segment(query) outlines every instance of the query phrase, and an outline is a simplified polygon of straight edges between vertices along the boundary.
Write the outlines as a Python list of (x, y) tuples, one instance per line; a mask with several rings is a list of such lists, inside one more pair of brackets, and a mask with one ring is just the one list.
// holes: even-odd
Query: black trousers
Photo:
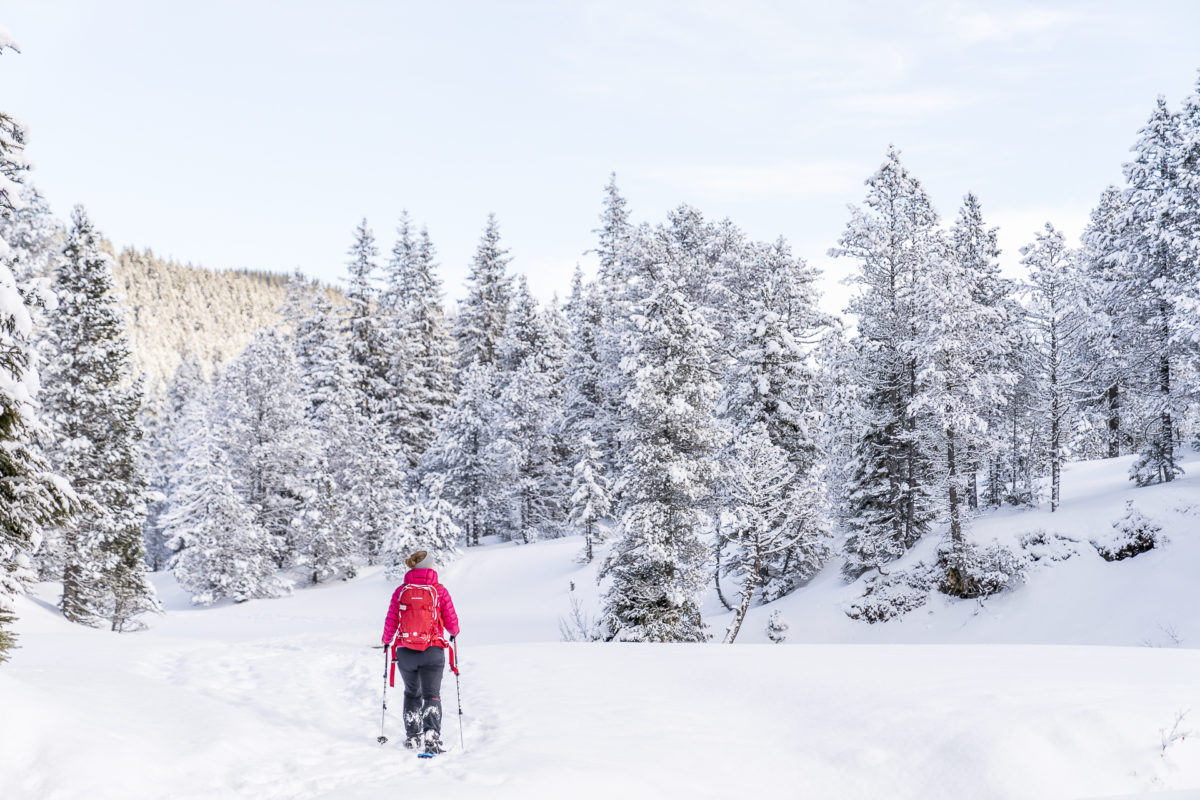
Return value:
[(442, 711), (440, 691), (446, 660), (444, 649), (440, 647), (430, 647), (422, 652), (402, 647), (398, 647), (395, 653), (395, 663), (402, 675), (404, 686), (403, 718), (407, 737), (414, 738), (430, 732), (440, 734)]

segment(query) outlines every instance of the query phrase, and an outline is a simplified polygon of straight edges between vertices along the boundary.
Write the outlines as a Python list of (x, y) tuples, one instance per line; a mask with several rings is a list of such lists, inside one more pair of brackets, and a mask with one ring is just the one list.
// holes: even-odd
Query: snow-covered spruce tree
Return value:
[[(989, 422), (1002, 405), (1004, 390), (1013, 380), (1004, 370), (1004, 311), (989, 293), (979, 290), (980, 281), (988, 276), (975, 256), (948, 248), (943, 259), (919, 276), (913, 295), (924, 319), (912, 347), (920, 366), (910, 407), (924, 418), (920, 429), (925, 450), (936, 455), (930, 468), (929, 485), (935, 487), (947, 526), (950, 543), (946, 561), (950, 586), (959, 586), (964, 580), (971, 547), (966, 538), (971, 517), (970, 500), (972, 457), (991, 450)], [(972, 218), (978, 219), (978, 206), (971, 195), (958, 222), (974, 226)]]
[(279, 595), (284, 589), (275, 577), (275, 545), (269, 532), (258, 523), (255, 513), (235, 489), (232, 469), (213, 422), (215, 411), (201, 396), (188, 403), (182, 422), (184, 457), (179, 470), (173, 480), (170, 508), (164, 519), (164, 531), (175, 554), (170, 566), (180, 585), (192, 595), (192, 603), (208, 605), (228, 596), (236, 602)]
[(568, 440), (580, 442), (585, 435), (597, 446), (606, 449), (603, 438), (608, 431), (604, 421), (604, 398), (602, 387), (604, 380), (600, 337), (603, 317), (597, 284), (584, 285), (581, 269), (577, 266), (573, 277), (572, 292), (565, 307), (565, 313), (569, 324), (568, 353), (565, 367), (563, 391), (564, 427)]
[(294, 279), (290, 286), (300, 295), (289, 304), (283, 320), (292, 328), (290, 339), (305, 398), (306, 418), (310, 421), (320, 419), (323, 405), (338, 394), (348, 393), (352, 403), (358, 395), (353, 385), (353, 370), (350, 364), (348, 346), (338, 329), (338, 324), (329, 301), (324, 293), (313, 291), (303, 283)]
[[(55, 474), (32, 442), (40, 429), (33, 400), (39, 388), (32, 339), (33, 323), (30, 311), (20, 294), (8, 263), (12, 249), (0, 235), (0, 664), (7, 660), (16, 644), (11, 628), (15, 620), (14, 597), (24, 593), (36, 579), (32, 559), (44, 527), (65, 521), (76, 505), (75, 497), (65, 479)], [(25, 129), (11, 117), (0, 112), (0, 217), (12, 214), (25, 165), (21, 152), (25, 141)]]
[(566, 485), (569, 480), (559, 444), (563, 426), (561, 396), (563, 342), (550, 317), (539, 309), (522, 275), (519, 281), (504, 337), (499, 346), (499, 378), (501, 389), (496, 408), (496, 440), (490, 445), (500, 474), (496, 486), (503, 493), (490, 499), (493, 506), (509, 506), (505, 518), (510, 521), (509, 537), (524, 542), (534, 541), (541, 535), (558, 535), (557, 525), (564, 517)]
[(146, 434), (145, 438), (148, 481), (155, 498), (149, 505), (143, 531), (148, 565), (155, 571), (165, 568), (171, 554), (163, 530), (162, 518), (168, 509), (172, 488), (171, 483), (179, 467), (183, 456), (182, 435), (183, 412), (188, 403), (206, 389), (198, 358), (189, 352), (184, 356), (162, 395), (154, 399), (153, 404), (144, 415)]
[(858, 318), (856, 373), (865, 432), (856, 449), (847, 515), (848, 535), (845, 543), (847, 576), (854, 576), (899, 557), (927, 532), (935, 514), (928, 478), (932, 455), (923, 447), (919, 429), (920, 421), (912, 406), (920, 364), (915, 354), (915, 343), (924, 321), (914, 290), (940, 257), (941, 242), (937, 215), (920, 182), (904, 168), (895, 149), (890, 147), (884, 165), (867, 180), (868, 192), (865, 209), (853, 207), (851, 219), (831, 256), (854, 258), (861, 269), (855, 279), (860, 288), (847, 310)]
[[(770, 556), (789, 551), (813, 527), (822, 525), (821, 515), (820, 490), (810, 484), (808, 496), (801, 496), (786, 452), (773, 443), (765, 423), (756, 423), (738, 433), (730, 450), (722, 476), (723, 492), (726, 502), (722, 512), (722, 530), (729, 539), (730, 552), (723, 566), (724, 574), (740, 580), (740, 597), (724, 641), (734, 643), (761, 580), (767, 575)], [(813, 571), (820, 566), (818, 562), (805, 565)], [(822, 555), (828, 556), (827, 544)], [(824, 545), (823, 536), (817, 541)]]
[(467, 546), (479, 545), (481, 537), (495, 532), (497, 523), (491, 499), (498, 493), (498, 475), (490, 446), (496, 438), (495, 386), (497, 379), (493, 365), (474, 363), (461, 375), (461, 387), (454, 405), (443, 419), (434, 442), (422, 457), (419, 467), (422, 486), (432, 495), (435, 486), (440, 488), (438, 493), (457, 509), (456, 523), (463, 529)]
[(1189, 239), (1181, 213), (1186, 208), (1180, 179), (1178, 155), (1183, 148), (1180, 117), (1169, 110), (1162, 96), (1133, 149), (1135, 160), (1125, 165), (1129, 222), (1122, 255), (1128, 272), (1130, 305), (1119, 321), (1123, 346), (1134, 370), (1130, 378), (1148, 413), (1145, 422), (1145, 442), (1129, 477), (1140, 485), (1170, 481), (1183, 472), (1176, 455), (1181, 399), (1176, 385), (1184, 360), (1194, 356), (1195, 344), (1187, 333), (1195, 328), (1189, 298), (1195, 298), (1195, 267), (1184, 244)]
[(312, 495), (310, 483), (316, 467), (314, 456), (317, 449), (305, 416), (306, 402), (292, 348), (275, 329), (265, 329), (225, 371), (218, 385), (217, 400), (222, 413), (219, 432), (240, 496), (255, 512), (257, 524), (266, 530), (274, 543), (273, 557), (279, 568), (291, 566), (305, 546), (309, 533), (300, 527), (305, 499)]
[[(820, 461), (817, 375), (807, 351), (829, 320), (816, 309), (815, 271), (793, 256), (782, 239), (771, 246), (759, 246), (750, 260), (752, 290), (743, 290), (742, 316), (733, 329), (733, 358), (725, 380), (725, 393), (720, 406), (723, 421), (738, 439), (755, 426), (761, 426), (772, 444), (784, 453), (788, 466), (783, 496), (794, 504), (802, 495), (813, 507), (805, 509), (793, 508), (781, 546), (763, 549), (753, 583), (762, 589), (764, 601), (775, 600), (811, 578), (830, 555), (829, 511), (820, 474)], [(717, 536), (717, 565), (726, 528), (723, 524)]]
[[(360, 415), (353, 391), (343, 391), (334, 395), (320, 407), (316, 421), (316, 433), (327, 470), (334, 482), (337, 502), (340, 508), (338, 526), (356, 541), (356, 549), (371, 565), (380, 562), (385, 536), (399, 524), (404, 512), (405, 500), (403, 488), (406, 477), (388, 448), (381, 446), (378, 434), (371, 422)], [(332, 369), (334, 374), (345, 376), (352, 374), (352, 369), (344, 357)]]
[(399, 388), (393, 428), (400, 449), (407, 457), (409, 466), (415, 466), (436, 435), (436, 425), (454, 400), (455, 368), (454, 340), (444, 313), (441, 283), (436, 274), (436, 253), (426, 228), (415, 237), (406, 213), (398, 226), (398, 239), (388, 266), (384, 306), (388, 311), (390, 321), (390, 381)]
[(717, 477), (716, 455), (727, 437), (713, 416), (720, 386), (712, 367), (717, 337), (702, 315), (693, 308), (670, 275), (661, 275), (635, 320), (636, 336), (629, 337), (629, 354), (624, 361), (630, 378), (622, 443), (621, 535), (600, 571), (600, 580), (609, 580), (601, 624), (607, 641), (696, 642), (709, 638), (699, 610), (699, 595), (707, 582), (706, 551), (699, 536), (710, 521), (706, 511)]
[(553, 384), (548, 374), (538, 370), (532, 361), (527, 361), (510, 374), (496, 406), (496, 437), (490, 446), (493, 463), (498, 471), (490, 501), (498, 512), (501, 505), (507, 505), (508, 537), (526, 543), (535, 541), (543, 535), (557, 535), (556, 525), (563, 517), (562, 500), (564, 481), (557, 448), (557, 433), (561, 428), (561, 408), (553, 399)]
[(17, 183), (15, 207), (0, 213), (0, 236), (8, 245), (9, 251), (4, 260), (20, 286), (29, 286), (34, 281), (50, 281), (62, 256), (66, 231), (61, 221), (53, 215), (46, 200), (33, 185)]
[(1061, 468), (1068, 454), (1066, 448), (1067, 423), (1092, 380), (1096, 364), (1091, 352), (1099, 338), (1095, 320), (1087, 306), (1086, 289), (1072, 251), (1067, 249), (1063, 235), (1048, 222), (1034, 242), (1021, 248), (1022, 262), (1029, 270), (1030, 292), (1029, 319), (1033, 332), (1035, 383), (1034, 403), (1040, 417), (1039, 434), (1050, 474), (1050, 494), (1051, 512), (1060, 504)]
[(407, 569), (403, 561), (416, 549), (427, 550), (435, 564), (443, 567), (458, 557), (457, 543), (463, 536), (462, 529), (453, 521), (459, 512), (438, 494), (438, 488), (435, 483), (431, 492), (422, 497), (413, 497), (399, 525), (389, 533), (385, 540), (383, 561), (386, 565), (385, 573), (389, 579), (396, 580), (402, 579)]
[(1046, 462), (1046, 453), (1041, 441), (1042, 418), (1039, 412), (1039, 359), (1035, 343), (1036, 334), (1024, 309), (1009, 333), (1005, 370), (1015, 378), (1005, 395), (1002, 416), (994, 443), (999, 449), (989, 468), (986, 483), (986, 493), (989, 505), (998, 506), (1002, 504), (1033, 506), (1037, 503), (1037, 479), (1043, 473)]
[[(340, 331), (349, 349), (356, 403), (362, 416), (373, 420), (389, 415), (393, 410), (397, 390), (389, 381), (390, 359), (388, 345), (378, 317), (380, 294), (377, 258), (379, 254), (373, 232), (364, 219), (355, 230), (354, 241), (348, 252), (350, 259), (347, 263), (348, 277), (346, 296), (348, 302), (342, 313)], [(392, 437), (385, 435), (384, 439), (391, 444)]]
[(848, 493), (853, 473), (851, 468), (856, 445), (864, 433), (860, 429), (858, 392), (852, 373), (856, 353), (847, 338), (844, 326), (840, 320), (835, 320), (817, 345), (815, 352), (818, 396), (816, 402), (819, 424), (819, 450), (822, 454), (821, 469), (832, 514), (844, 526), (849, 505)]
[(506, 329), (512, 291), (511, 279), (507, 273), (508, 251), (501, 248), (498, 224), (494, 214), (489, 214), (486, 229), (476, 250), (467, 284), (467, 296), (460, 304), (454, 330), (458, 351), (458, 367), (464, 372), (473, 362), (491, 366), (498, 361), (500, 342)]
[(589, 435), (584, 433), (576, 449), (581, 454), (573, 469), (571, 488), (569, 523), (584, 534), (585, 546), (581, 555), (585, 563), (590, 563), (594, 556), (594, 544), (599, 538), (599, 522), (609, 517), (612, 506), (607, 480), (601, 471), (601, 452)]
[(1119, 322), (1130, 306), (1129, 289), (1132, 285), (1121, 249), (1127, 235), (1125, 229), (1128, 216), (1123, 193), (1116, 186), (1108, 186), (1102, 194), (1082, 235), (1082, 247), (1079, 254), (1080, 267), (1087, 282), (1088, 303), (1093, 315), (1107, 332), (1107, 344), (1102, 361), (1097, 365), (1094, 384), (1088, 394), (1096, 410), (1104, 419), (1104, 455), (1109, 458), (1117, 457), (1127, 450), (1131, 441), (1128, 419), (1123, 420), (1127, 398), (1130, 368), (1119, 334), (1122, 327)]
[[(986, 345), (978, 348), (968, 344), (968, 351), (960, 354), (970, 359), (971, 365), (960, 367), (966, 371), (973, 369), (980, 377), (987, 376), (982, 382), (999, 391), (986, 406), (976, 408), (981, 425), (959, 453), (962, 471), (965, 475), (966, 503), (973, 510), (981, 505), (979, 480), (981, 471), (986, 481), (999, 473), (1002, 448), (1000, 440), (1005, 401), (1015, 380), (1010, 365), (1012, 350), (1018, 340), (1023, 313), (1015, 296), (1015, 283), (1001, 276), (999, 262), (998, 229), (985, 224), (979, 199), (972, 193), (968, 193), (949, 234), (947, 258), (955, 265), (955, 276), (969, 292), (969, 307), (975, 310), (974, 322), (982, 327), (974, 333), (974, 342)], [(971, 334), (966, 328), (958, 327), (959, 343), (966, 344)], [(999, 498), (988, 496), (981, 502), (999, 506)]]
[[(1180, 135), (1174, 158), (1178, 204), (1173, 210), (1173, 226), (1179, 233), (1173, 240), (1179, 261), (1193, 265), (1200, 264), (1200, 76), (1192, 93), (1185, 99), (1180, 114)], [(1200, 281), (1192, 280), (1190, 284), (1185, 283), (1173, 303), (1179, 319), (1174, 336), (1176, 346), (1183, 355), (1183, 369), (1177, 379), (1181, 396), (1188, 399), (1192, 444), (1200, 449)]]
[(303, 534), (299, 560), (305, 567), (310, 580), (315, 584), (334, 578), (350, 579), (358, 572), (353, 558), (358, 548), (351, 527), (345, 524), (344, 504), (324, 453), (320, 453), (316, 460), (315, 471), (309, 480), (297, 525)]
[(598, 317), (595, 338), (600, 380), (596, 387), (598, 397), (597, 414), (591, 434), (603, 453), (605, 472), (611, 476), (616, 474), (619, 444), (618, 437), (623, 411), (626, 384), (620, 366), (624, 353), (624, 341), (632, 328), (632, 312), (635, 296), (634, 284), (640, 279), (633, 274), (635, 267), (630, 260), (630, 249), (637, 238), (625, 198), (619, 193), (614, 172), (604, 190), (604, 202), (600, 220), (601, 226), (593, 231), (597, 236), (597, 247), (593, 250), (599, 261), (594, 293), (594, 300)]
[(1146, 411), (1144, 444), (1129, 477), (1140, 485), (1174, 480), (1183, 471), (1175, 454), (1184, 400), (1180, 378), (1187, 373), (1187, 363), (1195, 359), (1200, 302), (1195, 284), (1195, 233), (1189, 211), (1199, 202), (1187, 194), (1199, 184), (1193, 175), (1199, 146), (1192, 143), (1196, 112), (1191, 105), (1187, 120), (1170, 111), (1161, 96), (1134, 149), (1134, 160), (1123, 167), (1128, 183), (1126, 194), (1129, 222), (1122, 255), (1129, 276), (1129, 304), (1120, 323), (1122, 346), (1133, 370), (1129, 380)]
[(54, 354), (45, 371), (45, 414), (51, 430), (47, 448), (53, 464), (69, 476), (85, 507), (62, 531), (64, 550), (62, 611), (69, 620), (94, 626), (107, 622), (115, 632), (137, 626), (136, 618), (144, 612), (160, 610), (153, 587), (148, 579), (142, 530), (150, 497), (140, 447), (143, 434), (139, 418), (142, 402), (142, 384), (134, 379), (123, 310), (115, 297), (111, 258), (100, 250), (101, 238), (81, 205), (75, 207), (62, 261), (56, 270), (54, 287), (60, 301), (50, 320), (48, 339)]

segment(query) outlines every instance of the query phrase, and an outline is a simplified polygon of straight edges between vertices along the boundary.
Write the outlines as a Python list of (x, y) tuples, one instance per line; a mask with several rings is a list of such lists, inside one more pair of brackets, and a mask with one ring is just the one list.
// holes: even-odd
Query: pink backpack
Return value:
[(443, 626), (440, 614), (439, 599), (436, 588), (432, 585), (412, 584), (404, 584), (398, 598), (399, 622), (396, 634), (395, 643), (399, 646), (422, 652), (431, 646), (445, 647), (447, 644), (443, 637)]

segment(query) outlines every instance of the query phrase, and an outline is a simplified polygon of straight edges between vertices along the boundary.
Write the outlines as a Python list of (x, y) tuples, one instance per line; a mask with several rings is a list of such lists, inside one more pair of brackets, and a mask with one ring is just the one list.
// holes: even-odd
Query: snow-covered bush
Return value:
[(1160, 545), (1164, 542), (1160, 526), (1133, 507), (1133, 501), (1127, 501), (1125, 515), (1112, 523), (1113, 532), (1105, 539), (1092, 540), (1093, 545), (1101, 557), (1108, 561), (1117, 561), (1132, 557), (1148, 551)]
[(769, 615), (767, 626), (767, 635), (769, 640), (774, 643), (782, 643), (786, 641), (787, 633), (789, 627), (787, 623), (782, 617), (780, 611), (776, 609)]
[(1022, 578), (1025, 565), (1019, 556), (1003, 545), (995, 542), (985, 548), (969, 543), (947, 543), (938, 549), (938, 561), (940, 576), (938, 591), (951, 596), (970, 599), (989, 596), (1005, 590)]
[(850, 604), (845, 613), (852, 618), (871, 623), (889, 621), (924, 605), (937, 581), (937, 569), (921, 562), (909, 569), (880, 575), (869, 580), (862, 597)]
[(1019, 541), (1026, 561), (1031, 564), (1045, 562), (1059, 562), (1064, 561), (1079, 553), (1077, 541), (1056, 532), (1048, 532), (1043, 529), (1037, 529), (1023, 534)]

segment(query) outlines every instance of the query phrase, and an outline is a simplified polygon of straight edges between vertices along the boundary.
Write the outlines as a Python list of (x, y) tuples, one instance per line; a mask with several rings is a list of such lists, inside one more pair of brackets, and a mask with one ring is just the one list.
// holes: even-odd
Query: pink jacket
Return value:
[(450, 635), (457, 636), (459, 632), (459, 621), (450, 595), (447, 589), (438, 582), (437, 572), (432, 569), (414, 569), (407, 572), (401, 585), (393, 593), (386, 618), (382, 641), (386, 645), (391, 642), (399, 623), (398, 599), (404, 584), (433, 585), (439, 600), (438, 607), (443, 626)]

